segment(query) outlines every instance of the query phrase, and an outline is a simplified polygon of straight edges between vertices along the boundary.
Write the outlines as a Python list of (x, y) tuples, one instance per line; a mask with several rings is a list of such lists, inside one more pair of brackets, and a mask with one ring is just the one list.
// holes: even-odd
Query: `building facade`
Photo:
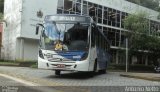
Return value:
[[(115, 64), (121, 63), (121, 64), (125, 63), (125, 53), (126, 45), (125, 34), (127, 31), (124, 26), (123, 24), (123, 20), (129, 15), (135, 13), (141, 12), (145, 12), (148, 14), (149, 24), (150, 22), (149, 29), (149, 35), (151, 35), (160, 36), (159, 29), (160, 31), (160, 22), (157, 18), (158, 14), (158, 12), (152, 10), (124, 0), (59, 0), (58, 3), (57, 10), (57, 14), (71, 14), (88, 15), (92, 17), (99, 27), (99, 28), (107, 37), (110, 41), (111, 43), (112, 63), (117, 63)], [(148, 65), (149, 56), (133, 56), (131, 60), (133, 64), (135, 63), (144, 64)]]
[(57, 9), (54, 9), (54, 6), (57, 6), (57, 2), (56, 4), (54, 0), (46, 0), (48, 1), (42, 0), (5, 0), (4, 5), (4, 14), (5, 26), (2, 39), (2, 45), (3, 45), (1, 53), (1, 58), (7, 60), (25, 60), (23, 61), (37, 60), (38, 51), (38, 47), (39, 41), (38, 43), (39, 35), (38, 37), (35, 33), (36, 27), (35, 28), (36, 23), (41, 22), (42, 22), (46, 14), (47, 15), (55, 14)]
[[(42, 22), (45, 15), (60, 14), (67, 14), (88, 15), (92, 17), (99, 27), (108, 38), (110, 40), (112, 47), (111, 45), (112, 58), (113, 58), (112, 62), (117, 63), (124, 63), (125, 59), (125, 34), (127, 30), (125, 30), (125, 28), (123, 24), (123, 19), (129, 15), (135, 13), (144, 11), (148, 13), (150, 24), (149, 34), (152, 35), (160, 36), (160, 34), (158, 31), (160, 28), (160, 22), (157, 18), (157, 17), (159, 13), (150, 9), (134, 4), (124, 0), (46, 0), (48, 1), (40, 0), (5, 0), (5, 7), (4, 14), (7, 25), (4, 31), (3, 40), (2, 39), (3, 48), (2, 55), (4, 59), (19, 60), (26, 60), (30, 59), (33, 60), (37, 59), (38, 46), (38, 42), (39, 36), (35, 36), (35, 24), (39, 22)], [(136, 60), (138, 60), (136, 56), (134, 56), (133, 59), (135, 62), (139, 62)], [(37, 16), (37, 13), (42, 13), (43, 17), (41, 17)]]

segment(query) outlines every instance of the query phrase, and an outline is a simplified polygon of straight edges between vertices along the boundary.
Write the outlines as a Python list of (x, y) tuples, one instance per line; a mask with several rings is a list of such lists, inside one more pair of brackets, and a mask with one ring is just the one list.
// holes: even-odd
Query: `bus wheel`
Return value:
[(96, 73), (97, 71), (97, 61), (95, 61), (93, 72)]
[(97, 61), (95, 61), (94, 67), (92, 72), (90, 72), (90, 76), (93, 77), (95, 74), (96, 76), (97, 68)]
[(104, 70), (99, 70), (99, 73), (102, 74), (106, 74), (106, 69), (102, 69)]
[(61, 71), (59, 70), (55, 70), (55, 75), (60, 75)]

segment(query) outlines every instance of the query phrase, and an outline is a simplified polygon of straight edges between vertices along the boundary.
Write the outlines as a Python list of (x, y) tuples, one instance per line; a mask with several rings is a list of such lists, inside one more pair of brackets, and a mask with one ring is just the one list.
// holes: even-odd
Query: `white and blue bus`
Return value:
[(107, 72), (106, 71), (107, 65), (110, 60), (110, 53), (109, 55), (110, 44), (106, 37), (104, 36), (103, 32), (101, 32), (95, 24), (91, 17), (87, 16), (71, 15), (49, 15), (45, 17), (44, 22), (43, 24), (37, 24), (36, 28), (36, 32), (37, 36), (40, 32), (40, 42), (38, 58), (38, 68), (49, 69), (55, 70), (55, 75), (60, 75), (61, 71), (81, 71), (85, 72), (90, 71), (97, 72), (95, 71), (100, 71), (103, 73)]

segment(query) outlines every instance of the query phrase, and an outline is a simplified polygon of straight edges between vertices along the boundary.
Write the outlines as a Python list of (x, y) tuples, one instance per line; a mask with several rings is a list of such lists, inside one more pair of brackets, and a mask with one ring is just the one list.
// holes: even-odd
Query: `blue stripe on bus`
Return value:
[[(57, 54), (67, 59), (70, 59), (74, 61), (80, 61), (83, 56), (85, 53), (84, 51), (70, 51), (66, 52), (65, 53), (63, 52), (58, 52)], [(76, 59), (76, 57), (77, 57), (77, 58)]]

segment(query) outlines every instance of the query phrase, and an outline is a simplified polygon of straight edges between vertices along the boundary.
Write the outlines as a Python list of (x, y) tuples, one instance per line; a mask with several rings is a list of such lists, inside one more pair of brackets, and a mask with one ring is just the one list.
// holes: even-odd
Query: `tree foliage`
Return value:
[(4, 4), (4, 0), (0, 0), (0, 20), (3, 20), (3, 16)]
[(136, 39), (140, 39), (142, 34), (147, 34), (149, 27), (148, 29), (149, 26), (148, 25), (149, 23), (147, 19), (146, 20), (147, 14), (145, 13), (141, 13), (143, 12), (135, 14), (130, 15), (123, 20), (124, 25), (127, 30), (129, 30), (128, 34), (127, 32), (126, 35), (128, 37), (129, 41), (129, 47), (132, 48), (134, 46), (133, 43)]
[(3, 13), (4, 7), (4, 0), (0, 0), (0, 13)]
[(126, 0), (133, 3), (138, 4), (145, 7), (158, 11), (160, 11), (159, 2), (160, 0)]
[(146, 13), (140, 12), (142, 13), (138, 13), (136, 14), (130, 15), (123, 20), (124, 24), (124, 25), (130, 32), (127, 33), (127, 37), (129, 38), (129, 48), (132, 50), (136, 51), (140, 50), (152, 52), (157, 53), (157, 54), (160, 53), (160, 38), (153, 36), (149, 35), (149, 21), (147, 20), (147, 16), (148, 17)]
[(146, 13), (144, 12), (139, 13), (130, 15), (123, 20), (124, 22), (125, 27), (129, 30), (135, 33), (147, 33), (149, 28), (149, 22), (146, 18), (148, 17)]

